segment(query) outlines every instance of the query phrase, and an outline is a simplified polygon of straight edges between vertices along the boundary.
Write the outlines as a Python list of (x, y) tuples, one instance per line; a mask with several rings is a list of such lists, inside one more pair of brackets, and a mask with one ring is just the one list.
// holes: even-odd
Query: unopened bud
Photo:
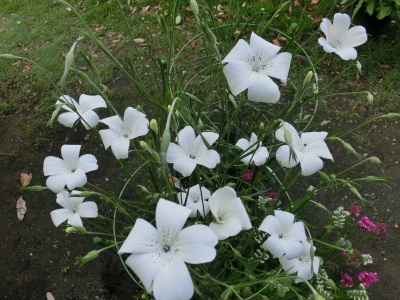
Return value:
[(303, 87), (309, 84), (313, 76), (313, 72), (311, 71), (309, 71), (306, 76), (304, 80), (303, 81)]
[(53, 111), (51, 119), (47, 122), (47, 126), (51, 126), (53, 124), (54, 120), (58, 115), (61, 109), (61, 106), (63, 105), (58, 106), (54, 111)]
[(331, 178), (325, 173), (321, 171), (318, 171), (320, 176), (324, 179), (328, 181), (329, 183), (331, 180)]
[(361, 72), (362, 69), (362, 66), (360, 62), (358, 60), (356, 63), (356, 67), (358, 71), (359, 74), (362, 74), (362, 70)]
[(169, 130), (165, 130), (162, 136), (161, 148), (161, 152), (166, 153), (167, 150), (169, 146), (171, 139), (171, 135)]
[(138, 185), (139, 188), (144, 192), (148, 194), (151, 194), (149, 190), (148, 192), (148, 189), (145, 187), (141, 185)]
[(314, 300), (325, 300), (322, 296), (318, 294), (314, 294), (313, 297), (314, 295)]
[(373, 103), (374, 98), (372, 94), (369, 92), (367, 92), (367, 103), (368, 105), (372, 105)]
[(73, 67), (70, 67), (70, 71), (71, 71), (76, 74), (79, 78), (85, 82), (91, 82), (91, 81), (88, 75), (77, 69)]
[(182, 19), (180, 15), (178, 15), (175, 20), (175, 24), (178, 25), (181, 23)]
[(70, 197), (88, 197), (92, 195), (92, 192), (88, 191), (82, 191), (84, 192), (74, 194), (70, 194)]
[(143, 150), (147, 151), (149, 154), (152, 160), (156, 162), (160, 162), (160, 157), (158, 153), (149, 146), (146, 142), (142, 141), (139, 142)]
[(323, 204), (316, 202), (314, 202), (315, 205), (325, 211), (329, 213), (330, 214), (331, 214), (331, 210), (330, 212)]
[(72, 227), (68, 227), (64, 230), (68, 233), (66, 234), (68, 235), (72, 233), (74, 233), (85, 234), (87, 232), (85, 228), (84, 227), (76, 226), (70, 226)]
[(198, 5), (196, 1), (197, 0), (190, 0), (190, 6), (194, 14), (197, 15), (199, 14), (199, 10)]
[(41, 191), (45, 189), (47, 189), (47, 187), (37, 186), (30, 186), (32, 187), (25, 186), (27, 187), (23, 187), (19, 188), (22, 190), (35, 191)]
[(318, 88), (316, 84), (313, 84), (312, 86), (313, 92), (314, 94), (318, 94), (319, 90), (318, 92)]
[(234, 249), (233, 250), (234, 255), (240, 258), (242, 258), (242, 256), (240, 252), (238, 250)]
[(342, 143), (345, 148), (346, 149), (353, 153), (355, 152), (354, 148), (349, 144), (345, 142), (342, 142)]
[(330, 121), (325, 120), (321, 122), (320, 125), (322, 126), (326, 125), (332, 121)]
[(292, 145), (292, 138), (291, 134), (288, 130), (284, 129), (284, 138), (285, 142), (289, 145)]
[(75, 265), (79, 265), (81, 266), (89, 261), (94, 259), (98, 257), (99, 253), (100, 252), (96, 250), (92, 250), (94, 251), (91, 251), (86, 255), (83, 257), (77, 257), (77, 259), (75, 263)]
[(388, 114), (383, 117), (386, 117), (388, 119), (396, 119), (400, 118), (400, 113), (388, 113)]
[(17, 57), (11, 54), (0, 54), (0, 59), (16, 59)]
[(262, 121), (259, 126), (259, 131), (261, 132), (265, 129), (265, 125)]
[(159, 131), (159, 130), (157, 122), (155, 119), (152, 119), (150, 122), (149, 127), (158, 137)]
[(326, 281), (326, 285), (332, 289), (335, 290), (337, 289), (337, 287), (333, 280), (331, 279), (327, 279)]
[(369, 158), (369, 159), (372, 163), (379, 164), (383, 164), (379, 158), (374, 156), (372, 157)]

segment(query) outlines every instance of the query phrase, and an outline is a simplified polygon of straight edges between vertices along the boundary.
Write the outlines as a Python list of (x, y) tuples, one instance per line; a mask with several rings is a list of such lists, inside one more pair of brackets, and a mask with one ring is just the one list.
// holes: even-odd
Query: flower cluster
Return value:
[(372, 283), (380, 281), (379, 280), (377, 276), (377, 273), (363, 271), (356, 275), (358, 279), (364, 286), (368, 288)]
[(383, 223), (378, 223), (376, 224), (369, 219), (369, 218), (365, 216), (357, 222), (357, 225), (360, 227), (367, 229), (368, 232), (372, 232), (378, 235), (383, 232), (387, 232), (386, 225)]
[(360, 207), (353, 203), (352, 203), (349, 208), (349, 211), (350, 215), (353, 215), (357, 217), (360, 216), (361, 212), (361, 211)]
[(354, 282), (353, 278), (346, 273), (345, 273), (341, 275), (343, 276), (342, 277), (339, 281), (342, 285), (342, 286), (346, 288), (350, 288), (354, 286)]

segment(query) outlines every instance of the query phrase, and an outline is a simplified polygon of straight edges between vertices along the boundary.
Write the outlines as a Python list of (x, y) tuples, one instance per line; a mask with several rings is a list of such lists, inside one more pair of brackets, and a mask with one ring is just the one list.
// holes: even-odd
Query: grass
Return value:
[[(0, 116), (17, 113), (29, 118), (32, 124), (26, 131), (42, 130), (53, 109), (54, 100), (59, 94), (49, 81), (58, 82), (64, 70), (64, 58), (75, 39), (79, 37), (80, 20), (64, 6), (51, 1), (13, 0), (2, 5), (0, 25), (0, 39), (8, 42), (0, 44), (0, 53), (10, 53), (32, 59), (46, 70), (46, 74), (42, 73), (38, 68), (26, 61), (0, 60), (0, 112)], [(400, 43), (398, 34), (399, 24), (390, 24), (385, 38), (370, 39), (366, 44), (360, 47), (358, 60), (363, 64), (363, 74), (360, 79), (376, 95), (375, 103), (388, 111), (394, 111), (398, 109), (399, 84), (400, 72), (398, 57), (400, 50)], [(74, 0), (70, 2), (80, 13), (96, 36), (123, 62), (126, 55), (135, 63), (140, 59), (132, 52), (132, 44), (128, 37), (128, 32), (116, 1)], [(169, 1), (144, 0), (140, 1), (127, 1), (121, 0), (123, 12), (135, 38), (143, 38), (154, 54), (162, 59), (167, 59), (165, 46), (168, 41), (158, 20), (160, 13), (164, 15), (169, 27), (175, 26), (174, 21), (170, 18), (173, 8)], [(312, 8), (293, 5), (272, 20), (271, 27), (294, 34), (296, 40), (307, 41), (306, 48), (314, 58), (322, 55), (323, 51), (316, 41), (316, 34), (319, 24), (315, 18), (333, 15), (332, 6), (326, 1), (321, 1), (320, 5)], [(198, 2), (202, 5), (209, 5), (212, 14), (224, 13), (224, 6), (237, 9), (240, 14), (236, 13), (216, 24), (220, 26), (216, 36), (228, 45), (234, 45), (234, 37), (227, 35), (224, 26), (230, 22), (236, 23), (238, 29), (244, 26), (253, 29), (257, 28), (257, 24), (269, 22), (273, 12), (279, 7), (280, 3), (267, 1), (244, 5), (236, 0), (222, 2), (222, 8), (217, 1)], [(88, 54), (101, 73), (100, 80), (110, 89), (112, 97), (123, 98), (120, 93), (112, 91), (116, 78), (121, 76), (105, 56), (91, 42), (86, 40), (78, 44), (77, 52)], [(182, 2), (177, 11), (183, 22), (175, 29), (176, 51), (199, 32), (186, 3)], [(211, 51), (197, 39), (194, 47), (191, 43), (182, 53), (179, 63), (185, 63), (209, 56)], [(76, 97), (81, 93), (96, 93), (93, 89), (78, 78), (70, 74), (67, 83), (67, 88), (64, 92)], [(88, 68), (80, 57), (76, 54), (76, 64), (82, 72), (88, 72)], [(290, 43), (281, 42), (284, 49), (293, 51), (298, 47)], [(150, 59), (148, 64), (138, 69), (142, 75), (152, 66)], [(148, 53), (148, 46), (139, 46), (140, 54), (146, 57)], [(305, 72), (304, 65), (293, 66), (294, 71)], [(268, 38), (273, 39), (281, 35), (268, 31)], [(350, 72), (345, 81), (354, 81), (354, 72)], [(257, 16), (252, 20), (249, 16), (257, 12)], [(337, 59), (335, 61), (339, 66), (344, 63)], [(205, 19), (211, 21), (210, 16), (203, 15)], [(293, 59), (299, 59), (299, 53), (295, 54)], [(347, 89), (345, 84), (338, 89)], [(222, 52), (227, 52), (230, 48), (224, 48)]]

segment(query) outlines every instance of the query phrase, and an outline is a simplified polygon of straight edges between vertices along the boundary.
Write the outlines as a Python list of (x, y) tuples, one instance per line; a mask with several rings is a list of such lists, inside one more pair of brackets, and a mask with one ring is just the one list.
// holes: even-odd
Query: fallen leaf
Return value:
[(323, 15), (321, 12), (317, 14), (313, 19), (314, 24), (315, 23), (318, 23), (322, 21)]
[(311, 10), (315, 10), (318, 6), (314, 4), (312, 5), (307, 6), (308, 9)]
[(148, 11), (149, 7), (149, 5), (145, 7), (143, 7), (140, 11), (140, 13), (146, 13)]
[(319, 2), (319, 0), (311, 0), (311, 4), (318, 4)]
[(193, 49), (195, 49), (197, 46), (196, 42), (194, 41), (190, 43), (190, 47)]
[(30, 183), (32, 179), (32, 174), (21, 173), (19, 176), (20, 181), (23, 187), (24, 186), (28, 186)]
[(22, 197), (20, 197), (17, 202), (16, 206), (18, 219), (21, 221), (22, 221), (27, 210), (26, 207), (25, 202)]
[(294, 1), (294, 6), (299, 7), (301, 7), (301, 2), (297, 0)]
[(276, 38), (272, 40), (272, 43), (277, 46), (281, 46), (280, 45), (278, 38)]
[(145, 42), (145, 40), (141, 38), (137, 38), (133, 40), (135, 41), (133, 42), (140, 44)]
[(55, 300), (54, 296), (49, 292), (46, 293), (47, 300)]

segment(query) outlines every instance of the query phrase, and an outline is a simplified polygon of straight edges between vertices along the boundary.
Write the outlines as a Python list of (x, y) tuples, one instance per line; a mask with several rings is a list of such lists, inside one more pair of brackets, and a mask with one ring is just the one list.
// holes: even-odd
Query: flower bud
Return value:
[(332, 121), (330, 121), (325, 120), (321, 122), (320, 125), (322, 126), (326, 125)]
[(148, 194), (151, 194), (149, 190), (148, 192), (148, 189), (145, 187), (141, 185), (138, 185), (139, 188), (144, 192)]
[(233, 250), (234, 255), (240, 258), (243, 258), (241, 254), (238, 250), (234, 249)]
[(85, 234), (87, 232), (85, 228), (84, 227), (76, 226), (69, 226), (71, 227), (67, 227), (65, 231), (67, 232), (67, 235), (72, 234), (70, 233), (74, 233)]
[(369, 158), (369, 159), (372, 163), (379, 164), (383, 164), (380, 160), (380, 159), (374, 156), (372, 157)]
[(373, 103), (374, 98), (372, 94), (369, 92), (367, 92), (367, 103), (368, 105), (372, 105)]
[(265, 129), (265, 125), (262, 121), (259, 126), (259, 131), (261, 132)]
[(349, 144), (345, 142), (342, 142), (343, 145), (345, 149), (346, 149), (353, 153), (356, 152), (353, 147)]
[(358, 60), (356, 63), (356, 67), (358, 71), (359, 74), (362, 74), (362, 70), (361, 72), (362, 66), (361, 64)]
[(328, 181), (329, 183), (331, 180), (331, 178), (325, 173), (321, 171), (318, 171), (320, 176), (324, 179)]
[(36, 191), (41, 191), (45, 189), (47, 189), (47, 187), (37, 186), (32, 186), (30, 187), (20, 187), (21, 190)]
[(92, 192), (88, 191), (84, 191), (78, 194), (70, 194), (70, 197), (88, 197), (92, 195)]
[(329, 214), (333, 213), (327, 209), (323, 204), (317, 202), (313, 202), (316, 206), (329, 213)]
[(199, 10), (198, 5), (196, 1), (197, 0), (190, 0), (190, 6), (194, 14), (197, 15), (199, 14)]
[(292, 145), (292, 138), (291, 134), (288, 130), (284, 129), (284, 138), (285, 142), (289, 145)]
[(333, 280), (331, 279), (327, 279), (326, 281), (326, 285), (332, 289), (335, 290), (337, 289), (337, 287)]
[(150, 147), (146, 142), (142, 141), (139, 141), (140, 145), (142, 148), (144, 150), (148, 152), (152, 160), (156, 162), (160, 162), (161, 160), (159, 155), (156, 151), (151, 148)]
[(77, 69), (73, 67), (70, 67), (70, 71), (71, 71), (76, 74), (79, 78), (85, 82), (91, 82), (91, 81), (88, 75)]
[(319, 92), (318, 88), (316, 84), (313, 84), (312, 86), (313, 92), (314, 94), (318, 94)]
[(182, 19), (180, 15), (178, 15), (175, 20), (175, 24), (178, 25), (181, 23)]
[(0, 59), (16, 59), (17, 57), (11, 54), (0, 54)]
[(58, 115), (61, 109), (61, 106), (63, 105), (60, 105), (53, 111), (51, 119), (47, 122), (47, 126), (51, 126), (52, 125), (54, 120)]
[(155, 119), (152, 119), (150, 122), (149, 127), (158, 137), (159, 131), (159, 130), (157, 122)]
[(306, 76), (304, 80), (303, 81), (303, 87), (304, 87), (309, 84), (313, 76), (313, 72), (311, 71), (309, 71)]
[(386, 117), (388, 119), (395, 119), (400, 118), (400, 113), (388, 113), (388, 114), (383, 117)]
[(83, 257), (77, 257), (77, 259), (75, 263), (75, 265), (79, 265), (81, 266), (88, 262), (89, 261), (94, 259), (98, 257), (99, 253), (100, 252), (96, 250), (92, 250), (94, 251), (91, 251), (86, 255)]

